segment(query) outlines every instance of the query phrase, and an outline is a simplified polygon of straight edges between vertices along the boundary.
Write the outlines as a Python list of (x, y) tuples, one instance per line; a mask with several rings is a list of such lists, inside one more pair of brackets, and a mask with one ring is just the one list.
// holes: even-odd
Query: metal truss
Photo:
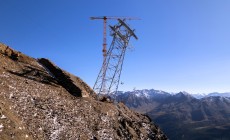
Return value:
[(123, 65), (124, 58), (125, 56), (126, 50), (129, 44), (130, 38), (133, 37), (137, 40), (137, 36), (135, 35), (133, 30), (131, 30), (129, 26), (125, 23), (125, 19), (118, 19), (118, 23), (117, 24), (113, 26), (109, 26), (111, 31), (111, 34), (110, 34), (113, 38), (110, 46), (107, 52), (106, 53), (106, 57), (104, 62), (103, 60), (103, 65), (100, 71), (94, 86), (93, 88), (97, 94), (102, 95), (100, 94), (111, 96), (116, 93), (120, 82), (120, 78)]

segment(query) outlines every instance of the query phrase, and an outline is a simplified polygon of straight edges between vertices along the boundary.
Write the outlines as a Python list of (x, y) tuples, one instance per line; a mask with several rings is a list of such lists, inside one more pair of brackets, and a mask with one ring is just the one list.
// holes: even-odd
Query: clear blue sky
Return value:
[(114, 1), (106, 0), (6, 0), (0, 0), (0, 42), (4, 43), (26, 54), (36, 58), (45, 57), (50, 59), (62, 68), (80, 77), (92, 87), (102, 64), (102, 21), (93, 21), (88, 18), (92, 16), (125, 16), (138, 17), (142, 19), (138, 21), (130, 21), (129, 24), (136, 29), (136, 33), (139, 38), (138, 42), (134, 40), (131, 43), (136, 49), (127, 52), (121, 77), (124, 84), (120, 86), (120, 90), (127, 90), (152, 88), (171, 92), (186, 91), (192, 93), (226, 92), (230, 91), (230, 0), (140, 0), (118, 0)]

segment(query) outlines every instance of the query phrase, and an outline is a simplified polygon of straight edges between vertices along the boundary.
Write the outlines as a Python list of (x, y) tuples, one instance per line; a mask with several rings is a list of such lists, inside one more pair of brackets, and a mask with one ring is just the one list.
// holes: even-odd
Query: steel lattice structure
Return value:
[(97, 94), (104, 94), (108, 95), (115, 94), (117, 91), (119, 85), (122, 68), (126, 50), (129, 44), (130, 38), (133, 37), (137, 40), (137, 36), (135, 35), (133, 30), (131, 30), (129, 26), (125, 23), (125, 19), (118, 19), (119, 23), (113, 26), (109, 26), (111, 31), (111, 36), (113, 37), (112, 42), (107, 52), (106, 53), (105, 59), (103, 62), (103, 64), (93, 88)]

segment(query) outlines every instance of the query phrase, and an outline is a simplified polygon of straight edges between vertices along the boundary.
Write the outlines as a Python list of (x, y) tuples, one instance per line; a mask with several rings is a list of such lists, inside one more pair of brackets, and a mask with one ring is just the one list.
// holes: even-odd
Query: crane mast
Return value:
[[(136, 20), (139, 18), (121, 17), (110, 17), (105, 16), (101, 17), (91, 17), (92, 20), (103, 20), (103, 50), (102, 48), (103, 56), (103, 62), (102, 67), (98, 75), (97, 79), (93, 88), (97, 94), (104, 94), (108, 95), (115, 94), (118, 88), (124, 58), (127, 46), (128, 46), (130, 38), (133, 37), (137, 40), (137, 36), (134, 33), (134, 31), (130, 29), (130, 27), (124, 22), (127, 20)], [(107, 22), (108, 18), (110, 20), (117, 20), (118, 22), (117, 24), (113, 26), (108, 26), (110, 27), (111, 35), (113, 38), (110, 46), (107, 52), (107, 31), (106, 33), (107, 27)]]

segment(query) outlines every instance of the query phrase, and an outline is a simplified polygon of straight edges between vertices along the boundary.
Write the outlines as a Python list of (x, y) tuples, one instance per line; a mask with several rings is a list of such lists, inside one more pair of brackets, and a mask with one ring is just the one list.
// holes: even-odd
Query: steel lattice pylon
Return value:
[(105, 61), (103, 61), (103, 65), (100, 71), (94, 86), (93, 88), (97, 94), (104, 94), (108, 95), (115, 94), (117, 91), (119, 85), (122, 68), (126, 50), (128, 46), (131, 37), (137, 38), (133, 31), (129, 27), (125, 22), (124, 20), (118, 19), (119, 23), (113, 26), (110, 26), (111, 34), (112, 38), (113, 36), (112, 42), (107, 52), (106, 53)]

